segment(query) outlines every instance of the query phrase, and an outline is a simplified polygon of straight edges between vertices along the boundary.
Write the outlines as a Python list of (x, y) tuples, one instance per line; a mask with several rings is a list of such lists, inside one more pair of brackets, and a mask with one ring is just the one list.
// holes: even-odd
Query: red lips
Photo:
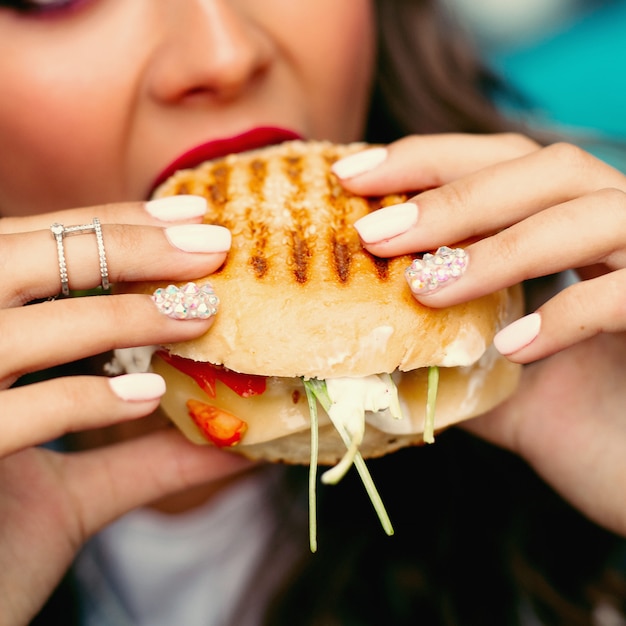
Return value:
[(259, 127), (236, 136), (211, 141), (193, 148), (176, 159), (161, 172), (154, 182), (152, 191), (178, 170), (194, 167), (205, 161), (233, 153), (245, 151), (296, 139), (301, 139), (300, 135), (292, 131), (276, 127)]

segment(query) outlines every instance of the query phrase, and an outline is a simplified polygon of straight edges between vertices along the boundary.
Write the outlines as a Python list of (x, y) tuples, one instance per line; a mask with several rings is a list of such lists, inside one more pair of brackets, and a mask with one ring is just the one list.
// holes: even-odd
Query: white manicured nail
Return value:
[(165, 392), (166, 386), (163, 378), (155, 373), (133, 373), (107, 379), (114, 394), (125, 401), (132, 402), (147, 401), (159, 399)]
[(226, 252), (230, 249), (232, 240), (230, 231), (226, 228), (221, 226), (206, 224), (187, 224), (169, 227), (165, 231), (166, 237), (173, 246), (185, 252), (210, 253)]
[(513, 322), (497, 333), (494, 339), (494, 345), (499, 352), (504, 355), (510, 355), (529, 345), (539, 334), (541, 326), (541, 316), (537, 313), (532, 313)]
[(385, 161), (387, 157), (387, 149), (382, 147), (375, 147), (351, 155), (335, 162), (331, 168), (335, 175), (341, 179), (347, 179), (365, 173), (374, 169)]
[(194, 218), (203, 216), (206, 212), (207, 208), (207, 202), (205, 198), (201, 196), (191, 195), (177, 195), (149, 201), (144, 205), (147, 212), (154, 217), (162, 221), (176, 221)]
[(393, 238), (406, 232), (417, 223), (418, 215), (418, 208), (416, 204), (412, 203), (404, 203), (386, 207), (373, 212), (356, 221), (354, 225), (362, 241), (367, 244), (379, 243)]

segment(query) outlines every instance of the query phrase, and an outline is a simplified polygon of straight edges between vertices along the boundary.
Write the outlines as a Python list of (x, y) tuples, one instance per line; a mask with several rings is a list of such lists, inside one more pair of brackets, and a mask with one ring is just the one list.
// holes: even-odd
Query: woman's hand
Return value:
[(365, 195), (427, 189), (403, 205), (385, 208), (355, 224), (368, 251), (383, 257), (428, 250), (466, 240), (475, 241), (466, 247), (468, 262), (465, 270), (435, 288), (415, 282), (414, 296), (427, 306), (449, 306), (528, 279), (571, 270), (579, 277), (528, 315), (498, 333), (495, 346), (512, 361), (534, 364), (526, 367), (518, 393), (498, 408), (465, 424), (468, 429), (525, 457), (546, 480), (593, 520), (626, 536), (626, 506), (623, 501), (626, 477), (626, 176), (571, 144), (557, 144), (542, 148), (524, 137), (509, 135), (479, 137), (449, 135), (407, 138), (380, 150), (341, 163), (335, 168), (348, 189)]
[[(59, 378), (10, 388), (20, 375), (120, 348), (188, 340), (207, 331), (211, 319), (176, 320), (160, 313), (148, 295), (129, 294), (48, 300), (60, 291), (60, 271), (55, 240), (49, 228), (54, 221), (66, 226), (88, 224), (97, 216), (101, 222), (110, 282), (154, 280), (183, 281), (205, 276), (222, 265), (230, 244), (230, 234), (222, 228), (198, 224), (205, 207), (201, 198), (172, 198), (158, 203), (100, 206), (26, 218), (0, 219), (0, 384), (0, 613), (8, 623), (26, 623), (40, 609), (86, 538), (123, 513), (189, 487), (224, 478), (249, 466), (246, 460), (211, 448), (194, 447), (172, 428), (95, 450), (63, 454), (37, 446), (67, 433), (127, 422), (154, 412), (164, 390), (164, 381), (154, 374), (136, 374), (111, 378), (84, 375)], [(93, 289), (101, 283), (100, 261), (94, 233), (66, 235), (64, 245), (70, 289)], [(183, 223), (166, 223), (180, 215)]]

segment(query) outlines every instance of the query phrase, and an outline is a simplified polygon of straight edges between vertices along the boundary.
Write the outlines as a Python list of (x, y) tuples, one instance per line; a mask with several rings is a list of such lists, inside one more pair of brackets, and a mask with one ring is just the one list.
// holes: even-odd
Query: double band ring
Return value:
[(107, 262), (101, 224), (99, 218), (93, 218), (92, 224), (78, 225), (66, 227), (59, 223), (53, 223), (50, 227), (51, 232), (56, 242), (61, 286), (61, 294), (68, 297), (70, 293), (69, 282), (64, 245), (64, 237), (76, 234), (94, 233), (96, 237), (98, 255), (102, 290), (107, 291), (110, 286)]

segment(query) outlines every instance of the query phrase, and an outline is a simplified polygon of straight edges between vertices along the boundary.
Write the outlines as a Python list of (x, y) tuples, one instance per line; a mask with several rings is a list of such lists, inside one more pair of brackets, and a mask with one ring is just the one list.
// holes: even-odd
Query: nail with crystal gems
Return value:
[(428, 253), (423, 255), (422, 259), (415, 259), (405, 271), (405, 276), (411, 290), (416, 295), (430, 294), (457, 279), (463, 275), (468, 265), (468, 257), (466, 251), (461, 248), (452, 249), (446, 246), (438, 248), (434, 254)]
[(170, 285), (164, 288), (158, 288), (151, 297), (160, 313), (177, 320), (206, 319), (215, 316), (218, 310), (219, 300), (211, 284), (207, 283), (200, 285), (191, 282), (181, 287)]

